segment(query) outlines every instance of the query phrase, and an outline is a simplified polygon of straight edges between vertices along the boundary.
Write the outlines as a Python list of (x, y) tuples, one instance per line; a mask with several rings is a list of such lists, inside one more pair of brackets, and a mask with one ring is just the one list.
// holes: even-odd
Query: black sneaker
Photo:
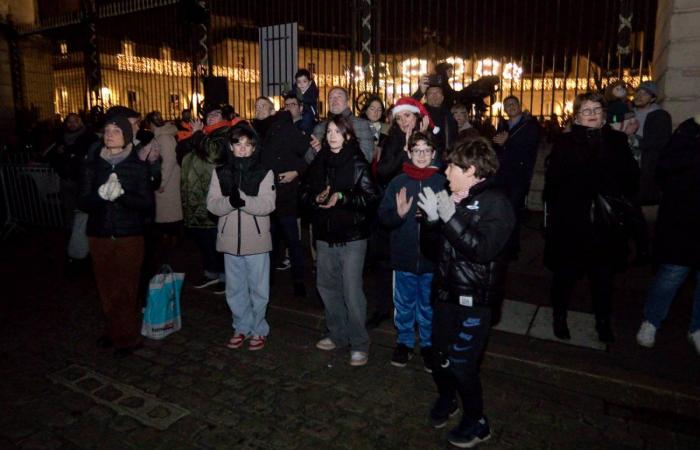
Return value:
[(456, 398), (448, 399), (441, 397), (436, 400), (435, 404), (429, 413), (430, 422), (433, 428), (437, 429), (442, 428), (446, 425), (449, 419), (459, 413), (459, 407)]
[(489, 440), (491, 436), (488, 422), (486, 418), (482, 417), (476, 423), (469, 425), (462, 423), (448, 432), (447, 437), (448, 441), (453, 445), (459, 448), (472, 448), (481, 443)]
[(284, 258), (283, 260), (278, 263), (275, 267), (275, 270), (281, 271), (285, 271), (289, 269), (291, 265), (289, 258)]
[(215, 285), (213, 286), (212, 290), (214, 294), (221, 295), (225, 295), (226, 291), (226, 286), (225, 282), (217, 281)]
[(432, 373), (433, 361), (433, 351), (432, 347), (424, 347), (420, 350), (423, 361), (424, 370), (428, 373)]
[(405, 367), (406, 365), (413, 355), (413, 349), (408, 348), (405, 344), (398, 344), (394, 350), (391, 361), (391, 365), (398, 367)]
[(219, 280), (217, 279), (213, 279), (205, 277), (203, 277), (193, 285), (194, 288), (199, 289), (213, 285), (219, 282)]

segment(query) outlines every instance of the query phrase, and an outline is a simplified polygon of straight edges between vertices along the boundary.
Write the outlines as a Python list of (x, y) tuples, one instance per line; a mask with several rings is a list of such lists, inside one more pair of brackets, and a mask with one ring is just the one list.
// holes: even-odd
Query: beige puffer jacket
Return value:
[(261, 183), (257, 196), (248, 196), (240, 190), (240, 198), (245, 201), (245, 206), (239, 209), (233, 208), (229, 201), (229, 197), (222, 195), (218, 177), (215, 169), (212, 176), (207, 197), (207, 207), (210, 212), (219, 216), (218, 225), (217, 247), (218, 251), (240, 256), (264, 253), (271, 251), (272, 247), (272, 242), (270, 230), (270, 215), (275, 208), (276, 193), (274, 186), (274, 176), (272, 171), (268, 171)]

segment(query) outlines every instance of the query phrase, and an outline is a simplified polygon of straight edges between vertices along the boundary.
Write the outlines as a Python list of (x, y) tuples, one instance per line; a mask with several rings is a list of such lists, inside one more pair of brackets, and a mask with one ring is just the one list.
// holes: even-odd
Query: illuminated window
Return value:
[(64, 56), (68, 54), (68, 45), (66, 41), (60, 41), (59, 44), (59, 51), (60, 55), (64, 55)]
[(129, 108), (137, 110), (137, 100), (138, 102), (137, 93), (134, 91), (130, 90), (128, 91), (127, 92), (127, 103)]
[(160, 48), (160, 56), (162, 60), (166, 60), (167, 61), (172, 60), (172, 52), (170, 48), (166, 46)]
[(180, 95), (176, 93), (171, 93), (170, 96), (170, 102), (171, 110), (174, 112), (179, 112), (180, 108)]
[(134, 56), (134, 46), (133, 42), (126, 40), (122, 42), (122, 53), (127, 56)]

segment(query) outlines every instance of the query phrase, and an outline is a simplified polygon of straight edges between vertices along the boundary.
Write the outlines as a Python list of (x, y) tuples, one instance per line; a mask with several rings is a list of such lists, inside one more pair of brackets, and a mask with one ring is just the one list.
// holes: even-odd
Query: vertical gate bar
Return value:
[[(575, 53), (576, 55), (575, 68), (574, 72), (576, 83), (574, 89), (574, 98), (578, 93), (579, 76), (580, 58), (580, 41), (583, 30), (583, 2), (578, 2), (579, 7), (578, 18), (578, 31), (575, 37), (576, 45), (576, 49)], [(586, 81), (586, 90), (589, 90), (588, 79)], [(589, 41), (594, 37), (592, 36), (587, 36)], [(591, 7), (595, 8), (595, 4)]]

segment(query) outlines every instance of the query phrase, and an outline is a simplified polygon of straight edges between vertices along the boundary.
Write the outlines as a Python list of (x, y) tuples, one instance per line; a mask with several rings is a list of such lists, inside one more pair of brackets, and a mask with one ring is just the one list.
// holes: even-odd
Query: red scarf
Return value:
[(424, 168), (419, 168), (412, 164), (408, 162), (403, 162), (403, 172), (407, 174), (409, 178), (421, 181), (425, 180), (429, 178), (433, 175), (438, 172), (438, 168), (433, 166), (429, 166)]

